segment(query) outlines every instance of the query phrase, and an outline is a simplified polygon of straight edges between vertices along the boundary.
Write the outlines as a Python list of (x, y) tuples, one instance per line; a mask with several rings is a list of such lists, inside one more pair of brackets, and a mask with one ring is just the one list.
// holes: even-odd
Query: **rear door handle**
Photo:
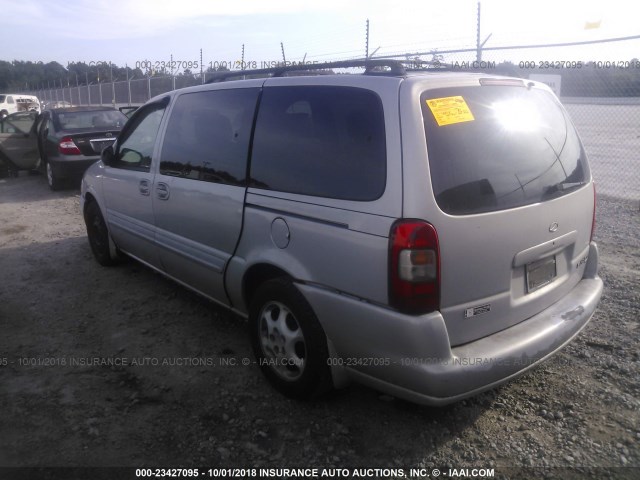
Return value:
[(149, 196), (150, 194), (149, 180), (140, 180), (139, 185), (139, 193), (145, 196)]
[(156, 184), (156, 193), (157, 197), (161, 200), (166, 200), (169, 198), (170, 194), (169, 186), (166, 183), (160, 182)]

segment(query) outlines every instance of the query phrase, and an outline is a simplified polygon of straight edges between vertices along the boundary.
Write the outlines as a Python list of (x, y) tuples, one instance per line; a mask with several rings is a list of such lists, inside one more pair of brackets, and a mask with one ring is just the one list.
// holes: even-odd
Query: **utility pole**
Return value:
[(368, 59), (369, 57), (369, 29), (370, 25), (369, 20), (368, 18), (366, 21), (366, 29), (365, 48), (365, 59)]
[(480, 40), (480, 36), (481, 14), (481, 4), (479, 1), (477, 4), (477, 28), (476, 49), (477, 49), (476, 54), (476, 59), (479, 63), (481, 60), (482, 53), (481, 51)]
[(131, 106), (131, 98), (132, 100), (131, 91), (131, 79), (133, 78), (129, 78), (129, 73), (128, 64), (125, 64), (126, 76), (127, 85), (128, 93), (128, 105)]
[[(244, 62), (245, 54), (245, 46), (246, 45), (242, 44), (241, 63), (241, 69), (244, 70), (245, 70), (245, 60)], [(246, 75), (243, 75), (243, 80), (246, 79)]]
[(285, 53), (284, 49), (283, 42), (281, 42), (281, 48), (283, 60), (283, 61), (286, 66), (286, 60)]
[(201, 79), (201, 83), (204, 84), (205, 82), (203, 70), (203, 62), (202, 47), (200, 50), (200, 65)]
[(112, 63), (110, 60), (110, 78), (112, 89), (112, 105), (114, 108), (116, 103), (115, 94), (115, 85), (113, 80), (112, 67)]
[(493, 34), (489, 34), (482, 43), (480, 42), (481, 34), (480, 30), (481, 22), (481, 4), (479, 1), (477, 4), (477, 28), (476, 51), (476, 61), (479, 63), (482, 59), (482, 48)]

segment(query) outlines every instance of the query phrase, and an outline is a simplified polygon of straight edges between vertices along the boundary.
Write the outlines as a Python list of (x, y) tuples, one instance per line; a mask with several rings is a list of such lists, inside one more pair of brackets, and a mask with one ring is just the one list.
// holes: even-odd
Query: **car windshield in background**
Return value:
[(420, 95), (427, 141), (432, 184), (438, 205), (444, 212), (455, 215), (472, 214), (506, 209), (531, 204), (564, 195), (584, 185), (590, 177), (583, 148), (573, 126), (564, 110), (555, 98), (545, 90), (515, 86), (496, 86), (492, 85), (428, 90)]
[(55, 116), (55, 120), (59, 126), (58, 130), (97, 129), (120, 129), (128, 118), (120, 112), (115, 110), (106, 110), (102, 111), (90, 110), (86, 111), (58, 112)]

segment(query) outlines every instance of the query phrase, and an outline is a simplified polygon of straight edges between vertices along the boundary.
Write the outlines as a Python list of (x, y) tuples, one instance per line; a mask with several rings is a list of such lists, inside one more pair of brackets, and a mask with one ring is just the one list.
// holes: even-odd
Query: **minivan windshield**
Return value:
[(422, 92), (421, 100), (432, 184), (438, 206), (446, 213), (454, 215), (472, 214), (507, 209), (540, 202), (564, 195), (584, 185), (590, 177), (583, 147), (566, 112), (555, 97), (543, 89), (509, 85), (486, 85), (435, 89)]

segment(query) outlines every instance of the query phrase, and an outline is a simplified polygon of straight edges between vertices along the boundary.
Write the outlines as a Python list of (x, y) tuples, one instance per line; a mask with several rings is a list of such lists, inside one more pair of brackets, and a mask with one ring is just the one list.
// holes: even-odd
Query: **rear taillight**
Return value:
[(435, 228), (427, 222), (415, 220), (400, 220), (393, 224), (390, 232), (389, 255), (389, 299), (391, 306), (406, 313), (421, 314), (437, 310), (440, 306), (440, 265), (438, 236)]
[(58, 147), (59, 152), (66, 155), (80, 155), (81, 152), (74, 142), (72, 137), (64, 136), (60, 141)]
[(593, 238), (595, 230), (596, 222), (596, 187), (595, 182), (591, 182), (593, 183), (593, 210), (592, 225), (591, 232), (590, 241), (593, 241)]

